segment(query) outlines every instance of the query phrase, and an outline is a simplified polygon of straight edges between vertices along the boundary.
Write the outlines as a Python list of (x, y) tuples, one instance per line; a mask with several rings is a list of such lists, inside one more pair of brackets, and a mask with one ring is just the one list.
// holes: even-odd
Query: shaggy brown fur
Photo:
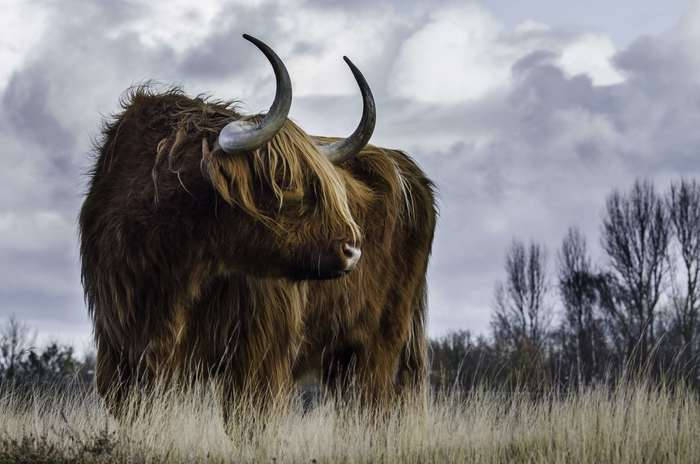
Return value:
[[(337, 167), (319, 153), (314, 144), (335, 140), (310, 137), (289, 120), (269, 143), (248, 155), (227, 155), (215, 147), (218, 133), (226, 123), (241, 117), (230, 104), (185, 96), (177, 89), (158, 94), (142, 86), (131, 92), (123, 103), (123, 112), (104, 128), (104, 141), (99, 145), (89, 188), (80, 215), (82, 278), (98, 350), (97, 387), (116, 410), (127, 388), (157, 378), (197, 374), (221, 380), (230, 396), (245, 392), (266, 401), (291, 387), (294, 379), (313, 371), (328, 385), (345, 385), (351, 380), (365, 397), (383, 399), (408, 385), (420, 388), (426, 376), (425, 310), (425, 274), (436, 222), (432, 184), (409, 157), (398, 151), (367, 146), (357, 157)], [(363, 256), (353, 272), (334, 280), (310, 280), (320, 263), (320, 252), (341, 241), (361, 244)]]

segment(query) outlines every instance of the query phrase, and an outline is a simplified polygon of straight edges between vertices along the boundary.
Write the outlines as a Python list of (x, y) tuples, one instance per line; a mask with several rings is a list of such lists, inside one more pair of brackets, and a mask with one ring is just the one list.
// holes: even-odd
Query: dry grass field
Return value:
[(67, 395), (44, 393), (21, 399), (19, 394), (5, 393), (0, 399), (0, 463), (19, 462), (307, 462), (357, 462), (426, 463), (430, 462), (537, 463), (691, 463), (700, 461), (700, 403), (693, 393), (636, 385), (613, 389), (599, 388), (559, 397), (551, 394), (532, 401), (525, 393), (504, 395), (482, 391), (463, 396), (445, 395), (422, 405), (406, 404), (381, 413), (325, 400), (305, 414), (298, 400), (279, 408), (263, 418), (256, 417), (247, 405), (239, 405), (235, 420), (227, 434), (212, 391), (206, 388), (191, 392), (162, 391), (144, 400), (149, 407), (119, 423), (110, 416), (101, 402), (93, 393)]

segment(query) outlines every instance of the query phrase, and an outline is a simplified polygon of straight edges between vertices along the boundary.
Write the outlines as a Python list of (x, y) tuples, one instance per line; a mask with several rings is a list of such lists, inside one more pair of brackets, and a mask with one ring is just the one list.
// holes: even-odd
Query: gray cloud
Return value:
[[(4, 93), (2, 104), (5, 110), (10, 127), (6, 128), (15, 131), (18, 136), (22, 138), (32, 139), (43, 149), (52, 151), (61, 158), (65, 158), (68, 153), (75, 145), (75, 135), (65, 128), (47, 106), (48, 88), (47, 75), (32, 69), (24, 73), (14, 75), (10, 81)], [(31, 79), (25, 79), (28, 75)]]
[[(468, 101), (432, 102), (392, 92), (396, 61), (406, 42), (427, 24), (430, 11), (416, 4), (402, 10), (389, 2), (374, 10), (311, 1), (293, 11), (272, 1), (257, 7), (226, 6), (192, 46), (180, 49), (165, 39), (145, 39), (138, 22), (149, 12), (131, 2), (74, 3), (70, 19), (63, 14), (71, 5), (53, 11), (49, 27), (22, 67), (14, 72), (0, 99), (0, 144), (7, 167), (0, 177), (0, 318), (13, 312), (37, 325), (42, 332), (61, 332), (73, 337), (89, 333), (89, 323), (80, 298), (75, 225), (89, 163), (90, 139), (98, 134), (101, 116), (116, 111), (119, 94), (131, 84), (151, 79), (181, 84), (191, 93), (210, 91), (223, 98), (244, 98), (256, 109), (271, 101), (272, 76), (265, 61), (239, 36), (243, 32), (258, 34), (275, 47), (298, 70), (294, 77), (303, 88), (325, 83), (313, 74), (349, 77), (333, 40), (351, 24), (361, 20), (382, 31), (373, 42), (373, 49), (352, 48), (356, 37), (351, 35), (340, 48), (349, 47), (374, 88), (380, 114), (374, 143), (408, 150), (438, 184), (441, 215), (430, 272), (431, 330), (434, 335), (459, 326), (479, 331), (487, 329), (494, 281), (500, 277), (504, 251), (514, 236), (544, 241), (552, 253), (570, 225), (580, 225), (595, 246), (604, 196), (614, 187), (625, 187), (637, 176), (649, 176), (662, 184), (678, 174), (696, 175), (699, 170), (700, 89), (695, 78), (699, 68), (691, 52), (696, 43), (682, 34), (640, 38), (615, 56), (614, 63), (627, 81), (611, 86), (595, 86), (590, 76), (566, 73), (559, 60), (562, 47), (576, 38), (565, 31), (540, 30), (498, 33), (496, 49), (513, 54), (509, 84)], [(350, 132), (361, 115), (359, 93), (332, 86), (324, 94), (299, 93), (294, 102), (292, 117), (311, 133), (342, 135)], [(461, 79), (468, 83), (468, 69), (461, 75), (425, 68), (424, 79), (433, 81)], [(313, 39), (303, 27), (327, 18), (328, 42)], [(338, 67), (317, 64), (328, 55), (337, 56)], [(523, 43), (541, 45), (520, 53), (511, 52)]]
[[(636, 176), (652, 178), (664, 190), (669, 179), (681, 175), (692, 176), (700, 173), (700, 137), (697, 130), (700, 116), (700, 90), (689, 68), (692, 64), (688, 57), (663, 44), (664, 38), (637, 41), (616, 57), (615, 63), (629, 79), (621, 84), (597, 88), (586, 75), (568, 77), (555, 63), (556, 54), (539, 50), (517, 61), (512, 68), (513, 85), (507, 92), (470, 103), (411, 113), (412, 122), (403, 127), (405, 134), (418, 127), (456, 134), (456, 139), (446, 149), (432, 151), (419, 143), (417, 158), (436, 181), (441, 190), (441, 217), (431, 274), (431, 287), (434, 305), (431, 317), (433, 329), (459, 326), (486, 329), (492, 297), (493, 282), (501, 276), (504, 251), (513, 237), (542, 241), (549, 247), (552, 258), (568, 226), (577, 225), (585, 231), (596, 254), (600, 219), (605, 196), (614, 188), (627, 188)], [(473, 134), (489, 133), (486, 141), (480, 143)], [(673, 79), (658, 69), (675, 69)]]
[[(204, 41), (195, 48), (188, 51), (179, 63), (179, 71), (185, 76), (199, 78), (214, 78), (219, 79), (227, 75), (236, 73), (251, 66), (263, 66), (248, 42), (241, 40), (241, 31), (246, 31), (254, 35), (261, 34), (271, 37), (267, 41), (278, 41), (280, 36), (277, 25), (281, 11), (274, 4), (264, 4), (257, 8), (237, 5), (226, 8), (220, 13), (221, 20), (217, 21), (211, 32)], [(304, 48), (304, 52), (311, 50)]]

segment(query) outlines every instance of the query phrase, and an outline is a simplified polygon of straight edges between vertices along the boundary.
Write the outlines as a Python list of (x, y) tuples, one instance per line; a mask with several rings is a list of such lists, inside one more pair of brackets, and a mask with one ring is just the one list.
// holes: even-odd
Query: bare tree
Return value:
[(495, 294), (495, 310), (492, 320), (494, 338), (498, 344), (517, 350), (528, 346), (539, 350), (543, 347), (546, 333), (550, 320), (550, 312), (546, 304), (546, 296), (548, 289), (546, 274), (546, 253), (543, 246), (534, 242), (527, 246), (522, 242), (515, 240), (508, 251), (505, 264), (506, 278), (504, 283), (497, 283)]
[(600, 372), (603, 365), (606, 349), (601, 320), (597, 313), (599, 301), (599, 277), (594, 270), (587, 249), (585, 237), (577, 228), (569, 228), (558, 254), (558, 286), (564, 310), (559, 335), (562, 351), (567, 359), (565, 365), (574, 370), (580, 383), (591, 383)]
[(5, 380), (11, 380), (15, 378), (18, 369), (23, 360), (27, 358), (35, 342), (36, 335), (26, 324), (18, 321), (13, 314), (1, 328), (0, 326), (0, 379)]
[[(681, 179), (680, 181), (672, 183), (667, 198), (667, 203), (675, 240), (673, 249), (678, 252), (670, 260), (672, 296), (671, 330), (673, 334), (679, 335), (686, 361), (693, 359), (698, 350), (698, 326), (700, 294), (700, 185), (694, 180)], [(677, 267), (681, 267), (681, 273), (677, 272)]]
[(623, 344), (617, 347), (628, 357), (635, 354), (639, 361), (645, 361), (656, 341), (657, 307), (663, 292), (663, 285), (668, 266), (667, 256), (671, 234), (671, 227), (663, 200), (658, 196), (651, 182), (637, 180), (628, 195), (615, 191), (607, 198), (602, 231), (601, 244), (609, 259), (610, 271), (608, 275), (609, 295), (614, 295), (605, 306), (612, 328), (617, 332), (612, 335)]

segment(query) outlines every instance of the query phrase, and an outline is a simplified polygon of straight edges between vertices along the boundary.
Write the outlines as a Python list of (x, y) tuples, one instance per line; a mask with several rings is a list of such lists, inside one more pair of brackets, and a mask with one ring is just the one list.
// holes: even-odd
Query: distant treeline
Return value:
[(36, 333), (26, 324), (18, 320), (13, 316), (0, 325), (0, 387), (26, 387), (49, 386), (54, 387), (84, 385), (90, 385), (94, 376), (95, 358), (94, 353), (88, 353), (81, 360), (75, 355), (73, 346), (52, 342), (42, 347), (36, 347)]
[[(490, 334), (474, 337), (465, 329), (430, 341), (431, 371), (430, 380), (433, 387), (468, 389), (478, 385), (532, 389), (573, 388), (594, 384), (613, 383), (625, 377), (642, 374), (648, 379), (679, 380), (700, 390), (700, 185), (692, 180), (681, 179), (671, 183), (667, 191), (659, 193), (651, 182), (638, 180), (628, 192), (614, 191), (606, 198), (599, 238), (603, 257), (597, 264), (590, 255), (586, 237), (576, 228), (570, 229), (551, 260), (543, 244), (515, 239), (506, 252), (504, 279), (495, 286)], [(0, 326), (0, 384), (30, 385), (78, 383), (89, 386), (94, 374), (95, 357), (89, 353), (82, 360), (76, 357), (72, 347), (53, 343), (41, 348), (35, 347), (31, 329), (13, 317)]]
[(435, 386), (470, 388), (477, 384), (490, 383), (502, 386), (567, 387), (614, 382), (622, 378), (642, 374), (648, 379), (681, 380), (689, 386), (700, 387), (700, 185), (693, 180), (680, 179), (671, 183), (667, 191), (659, 193), (650, 181), (637, 180), (628, 192), (614, 191), (606, 198), (599, 239), (603, 256), (599, 264), (592, 261), (585, 236), (576, 228), (570, 228), (554, 257), (553, 270), (548, 267), (548, 254), (544, 245), (534, 241), (528, 243), (515, 239), (507, 251), (505, 262), (505, 279), (495, 285), (490, 337), (474, 337), (467, 331), (456, 332), (431, 342), (432, 366), (431, 381)]

